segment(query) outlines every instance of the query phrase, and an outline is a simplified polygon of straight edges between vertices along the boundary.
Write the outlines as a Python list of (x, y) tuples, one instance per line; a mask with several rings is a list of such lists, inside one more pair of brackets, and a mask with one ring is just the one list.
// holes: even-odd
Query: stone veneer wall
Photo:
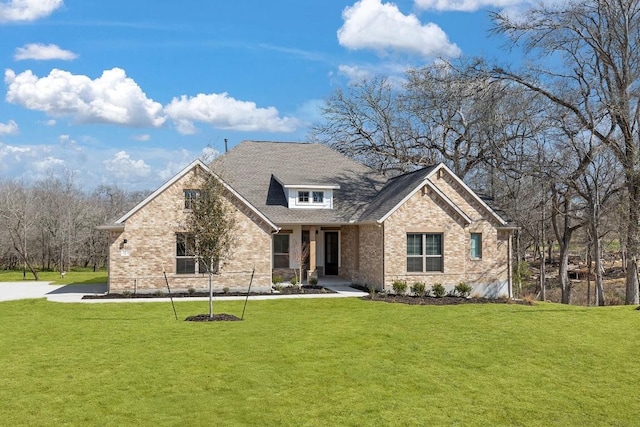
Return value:
[(355, 225), (349, 225), (347, 226), (342, 226), (340, 237), (340, 253), (341, 259), (339, 271), (339, 276), (343, 278), (349, 279), (353, 282), (357, 281), (357, 276), (359, 268), (359, 227)]
[(383, 254), (383, 248), (385, 244), (383, 236), (383, 227), (374, 224), (359, 225), (359, 270), (357, 276), (353, 280), (363, 286), (372, 286), (379, 290), (383, 288), (383, 267), (384, 263)]
[[(109, 292), (133, 291), (150, 292), (156, 290), (167, 290), (162, 269), (166, 271), (172, 290), (185, 290), (191, 288), (198, 290), (208, 289), (208, 274), (176, 274), (176, 233), (183, 232), (187, 213), (184, 209), (184, 188), (198, 188), (193, 184), (196, 174), (192, 171), (164, 191), (133, 215), (126, 222), (124, 232), (110, 232), (109, 269)], [(254, 266), (255, 270), (252, 288), (259, 292), (271, 290), (271, 240), (270, 227), (243, 204), (228, 193), (226, 201), (232, 205), (236, 220), (236, 242), (230, 255), (221, 262), (219, 272), (213, 276), (214, 290), (220, 291), (227, 286), (230, 290), (246, 291)], [(127, 243), (122, 245), (123, 239), (127, 239)]]
[[(392, 284), (395, 279), (406, 280), (410, 286), (416, 282), (424, 282), (429, 290), (434, 283), (442, 283), (449, 291), (462, 280), (473, 287), (472, 295), (496, 297), (508, 295), (508, 247), (509, 233), (497, 230), (497, 223), (482, 206), (470, 197), (464, 197), (465, 191), (445, 173), (440, 177), (433, 177), (432, 181), (443, 192), (472, 220), (472, 224), (466, 224), (455, 211), (447, 206), (438, 195), (425, 188), (419, 191), (384, 222), (384, 234), (385, 262), (384, 268), (385, 288), (392, 289)], [(443, 233), (444, 272), (408, 273), (406, 269), (406, 233), (430, 233)], [(470, 259), (470, 234), (472, 233), (482, 233), (482, 260)]]

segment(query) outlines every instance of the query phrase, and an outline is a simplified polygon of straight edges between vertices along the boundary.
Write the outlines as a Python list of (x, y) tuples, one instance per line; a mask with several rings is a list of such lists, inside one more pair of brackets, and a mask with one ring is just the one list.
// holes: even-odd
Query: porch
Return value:
[(344, 279), (352, 276), (352, 270), (357, 261), (357, 226), (313, 225), (290, 225), (283, 225), (279, 233), (273, 235), (273, 274), (286, 282), (293, 277), (300, 276), (299, 272), (301, 271), (303, 284), (307, 282), (309, 277), (314, 277), (320, 280), (328, 279), (349, 284), (349, 279)]
[(365, 296), (369, 294), (367, 293), (351, 287), (351, 281), (337, 276), (322, 276), (318, 278), (318, 285), (326, 288), (346, 296), (352, 296), (356, 297)]

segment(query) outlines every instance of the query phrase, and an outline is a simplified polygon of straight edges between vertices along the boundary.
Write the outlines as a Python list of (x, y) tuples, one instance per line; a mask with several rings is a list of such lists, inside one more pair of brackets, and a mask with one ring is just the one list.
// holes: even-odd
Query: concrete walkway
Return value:
[[(107, 284), (67, 285), (51, 285), (47, 282), (40, 282), (26, 281), (24, 282), (0, 282), (0, 301), (41, 298), (46, 298), (50, 301), (68, 303), (80, 302), (85, 303), (116, 303), (125, 302), (129, 303), (152, 302), (161, 302), (168, 301), (168, 298), (138, 298), (116, 299), (81, 299), (85, 295), (104, 295), (107, 291)], [(259, 295), (249, 296), (249, 300), (256, 301), (261, 300), (282, 299), (319, 298), (338, 298), (367, 296), (367, 293), (351, 288), (349, 282), (336, 278), (323, 277), (319, 280), (319, 284), (337, 293), (287, 295)], [(214, 300), (219, 301), (245, 300), (246, 296), (222, 296), (216, 295)], [(185, 297), (173, 299), (176, 301), (200, 301), (207, 300), (207, 297)]]

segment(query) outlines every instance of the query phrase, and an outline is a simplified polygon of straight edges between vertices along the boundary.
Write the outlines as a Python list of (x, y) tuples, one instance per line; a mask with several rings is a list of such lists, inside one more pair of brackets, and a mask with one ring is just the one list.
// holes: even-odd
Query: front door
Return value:
[(302, 270), (303, 280), (306, 280), (308, 272), (310, 265), (310, 237), (309, 230), (302, 230), (302, 237), (303, 253), (305, 257), (303, 261), (303, 265)]
[(339, 251), (338, 232), (325, 232), (325, 275), (338, 275)]

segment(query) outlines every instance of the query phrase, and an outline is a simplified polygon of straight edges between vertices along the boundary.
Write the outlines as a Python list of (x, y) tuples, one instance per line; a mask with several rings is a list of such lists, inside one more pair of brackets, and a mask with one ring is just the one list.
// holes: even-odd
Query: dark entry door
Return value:
[[(309, 249), (310, 241), (310, 237), (309, 230), (302, 230), (302, 234), (303, 254), (305, 254), (305, 259), (303, 260), (303, 264), (302, 271), (303, 279), (306, 280), (308, 271), (310, 266), (310, 247)], [(306, 248), (306, 251), (303, 249)]]
[(325, 232), (325, 275), (338, 275), (339, 251), (338, 232)]

